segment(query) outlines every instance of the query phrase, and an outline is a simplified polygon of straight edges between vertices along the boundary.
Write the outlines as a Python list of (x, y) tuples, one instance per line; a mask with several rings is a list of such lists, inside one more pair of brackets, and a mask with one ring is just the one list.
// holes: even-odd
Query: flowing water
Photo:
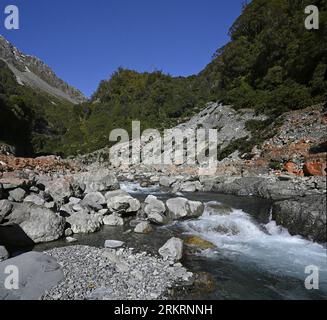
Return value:
[[(213, 193), (186, 193), (182, 195), (193, 200), (202, 200), (205, 204), (205, 211), (202, 217), (158, 228), (150, 235), (141, 235), (130, 232), (130, 227), (104, 227), (100, 232), (89, 235), (76, 235), (79, 244), (91, 245), (103, 247), (104, 241), (108, 239), (123, 240), (130, 247), (155, 253), (172, 236), (186, 237), (190, 235), (198, 236), (214, 244), (216, 248), (202, 251), (192, 250), (186, 247), (183, 264), (193, 272), (207, 272), (215, 279), (216, 289), (211, 292), (202, 292), (195, 298), (212, 299), (327, 299), (327, 256), (326, 249), (322, 245), (305, 240), (298, 236), (291, 236), (286, 229), (276, 226), (275, 222), (270, 219), (270, 203), (261, 199), (221, 195)], [(122, 189), (143, 200), (148, 194), (153, 194), (163, 200), (174, 196), (159, 187), (143, 188), (134, 183), (122, 183)], [(305, 285), (305, 280), (309, 275), (304, 272), (307, 266), (315, 266), (319, 268), (319, 290), (306, 290)], [(54, 243), (41, 245), (35, 249), (39, 250), (49, 249), (55, 246), (67, 245), (63, 240)], [(194, 298), (193, 294), (185, 298)]]

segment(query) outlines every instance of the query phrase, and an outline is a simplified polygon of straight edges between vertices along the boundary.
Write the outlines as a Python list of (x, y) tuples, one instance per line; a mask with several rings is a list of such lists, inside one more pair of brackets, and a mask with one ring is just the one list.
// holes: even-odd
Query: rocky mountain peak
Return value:
[(18, 83), (22, 85), (27, 85), (45, 92), (51, 95), (68, 100), (74, 103), (80, 103), (86, 101), (86, 97), (77, 89), (69, 85), (61, 79), (57, 77), (53, 70), (42, 61), (36, 57), (29, 55), (23, 53), (2, 36), (0, 34), (0, 59), (4, 60), (15, 75)]

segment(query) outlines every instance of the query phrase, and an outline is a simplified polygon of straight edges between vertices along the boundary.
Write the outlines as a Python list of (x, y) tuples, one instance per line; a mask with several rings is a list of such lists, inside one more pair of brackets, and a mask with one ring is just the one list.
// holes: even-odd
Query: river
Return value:
[[(208, 272), (216, 282), (216, 289), (210, 292), (202, 291), (199, 295), (187, 294), (182, 298), (213, 299), (327, 299), (327, 255), (326, 248), (320, 244), (314, 243), (297, 236), (291, 236), (286, 229), (276, 226), (275, 222), (271, 221), (270, 214), (271, 202), (251, 197), (240, 197), (224, 195), (213, 193), (183, 193), (182, 196), (194, 200), (199, 200), (205, 203), (205, 211), (202, 217), (197, 219), (179, 222), (167, 226), (159, 227), (150, 235), (135, 234), (128, 225), (123, 227), (103, 227), (99, 232), (88, 235), (74, 235), (78, 243), (68, 244), (63, 240), (36, 246), (35, 250), (40, 251), (47, 250), (55, 247), (79, 244), (103, 247), (105, 240), (111, 239), (124, 241), (128, 247), (157, 254), (157, 250), (172, 236), (184, 238), (190, 235), (198, 236), (213, 243), (217, 248), (200, 251), (186, 247), (182, 264), (193, 272)], [(175, 196), (158, 187), (142, 188), (136, 183), (125, 182), (121, 184), (122, 189), (141, 200), (145, 199), (147, 195), (152, 194), (163, 200)], [(307, 290), (305, 286), (305, 280), (309, 275), (304, 272), (307, 266), (315, 266), (319, 268), (319, 290)]]

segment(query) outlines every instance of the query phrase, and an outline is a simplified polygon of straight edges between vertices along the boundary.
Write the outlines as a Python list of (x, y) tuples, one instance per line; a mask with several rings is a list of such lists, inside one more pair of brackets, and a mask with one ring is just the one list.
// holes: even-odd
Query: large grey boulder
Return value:
[(204, 206), (203, 203), (196, 201), (191, 201), (185, 198), (177, 197), (179, 198), (174, 198), (167, 200), (166, 205), (167, 206), (169, 215), (171, 219), (176, 220), (188, 218), (194, 218), (199, 217), (203, 214), (204, 210)]
[(103, 221), (104, 225), (111, 226), (122, 226), (124, 225), (124, 221), (123, 218), (116, 214), (113, 214), (103, 217)]
[(167, 219), (165, 215), (166, 209), (166, 207), (163, 201), (156, 199), (158, 198), (152, 195), (149, 195), (145, 200), (144, 209), (144, 213), (145, 213), (148, 220), (154, 223), (159, 224), (163, 224), (165, 223)]
[(99, 218), (99, 217), (95, 215), (91, 215), (86, 211), (82, 211), (72, 215), (66, 219), (67, 223), (71, 224), (70, 225), (71, 230), (76, 234), (82, 233), (84, 234), (93, 233), (99, 230), (101, 226), (102, 222)]
[(111, 173), (108, 169), (103, 168), (99, 168), (99, 169), (86, 172), (76, 175), (76, 179), (79, 181), (83, 182), (86, 186), (86, 188), (85, 192), (87, 193), (100, 191), (100, 192), (104, 191), (108, 191), (115, 190), (119, 189), (119, 183), (115, 175)]
[(165, 176), (161, 176), (163, 177), (160, 177), (159, 182), (160, 185), (166, 187), (170, 187), (175, 183), (177, 179), (172, 177)]
[(0, 200), (0, 223), (2, 223), (2, 222), (7, 215), (10, 214), (11, 211), (13, 207), (13, 204), (9, 201), (5, 199), (6, 200)]
[(1, 262), (9, 258), (9, 254), (5, 247), (4, 246), (0, 246), (0, 262)]
[(323, 195), (311, 195), (301, 198), (281, 201), (274, 203), (272, 212), (273, 218), (276, 222), (289, 230), (290, 234), (295, 235), (301, 235), (314, 241), (323, 242), (327, 242), (326, 217), (326, 195), (322, 194)]
[[(63, 272), (60, 266), (54, 258), (38, 252), (30, 252), (0, 263), (0, 300), (38, 300), (49, 290), (61, 282), (64, 278)], [(18, 290), (8, 290), (5, 285), (8, 274), (6, 271), (12, 272), (12, 266), (16, 267), (18, 271)]]
[(104, 196), (99, 192), (90, 192), (92, 193), (88, 193), (80, 203), (81, 205), (85, 205), (91, 207), (92, 209), (99, 210), (103, 209), (103, 205), (107, 204), (106, 203), (106, 200)]
[(13, 223), (19, 225), (30, 239), (31, 239), (36, 243), (48, 242), (53, 241), (58, 239), (63, 236), (65, 224), (65, 219), (61, 217), (57, 214), (50, 210), (43, 207), (37, 206), (33, 204), (24, 203), (22, 204), (16, 204), (12, 212), (8, 217), (10, 223)]
[(174, 261), (178, 261), (182, 258), (183, 254), (183, 242), (181, 239), (173, 237), (174, 238), (169, 239), (159, 250), (159, 254), (163, 257), (164, 260)]
[(9, 192), (9, 196), (13, 201), (18, 202), (22, 202), (26, 194), (26, 192), (25, 190), (21, 188), (16, 188), (18, 189), (15, 189)]
[(116, 196), (128, 196), (129, 194), (127, 192), (120, 189), (119, 190), (109, 191), (105, 193), (105, 198), (107, 201), (111, 198), (112, 198)]
[(51, 181), (47, 183), (46, 188), (46, 193), (50, 194), (54, 201), (59, 204), (63, 204), (69, 201), (69, 198), (74, 197), (78, 197), (82, 195), (86, 186), (82, 183), (77, 181), (73, 178), (68, 176), (68, 177), (59, 178)]
[(119, 195), (108, 199), (107, 206), (110, 212), (115, 213), (123, 214), (130, 213), (134, 213), (138, 211), (141, 207), (140, 201), (136, 199), (129, 195)]

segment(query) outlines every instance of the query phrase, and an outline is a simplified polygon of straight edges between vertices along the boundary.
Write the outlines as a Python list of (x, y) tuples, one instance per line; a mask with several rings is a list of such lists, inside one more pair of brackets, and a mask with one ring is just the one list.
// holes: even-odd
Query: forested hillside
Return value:
[[(195, 114), (210, 101), (218, 101), (232, 105), (235, 109), (252, 108), (258, 113), (265, 113), (272, 119), (287, 111), (299, 109), (327, 100), (327, 2), (323, 0), (254, 0), (245, 6), (242, 13), (230, 29), (230, 42), (216, 51), (212, 60), (204, 70), (198, 74), (185, 78), (166, 75), (159, 71), (151, 73), (141, 73), (120, 68), (107, 80), (101, 82), (97, 90), (89, 101), (75, 106), (69, 103), (54, 99), (19, 86), (8, 70), (1, 65), (1, 103), (2, 123), (0, 139), (13, 143), (21, 143), (26, 140), (25, 147), (29, 142), (35, 152), (58, 153), (64, 155), (90, 152), (108, 145), (109, 132), (116, 127), (131, 130), (131, 120), (141, 120), (143, 130), (150, 127), (160, 129), (169, 128)], [(305, 16), (304, 9), (309, 4), (318, 5), (320, 12), (320, 30), (306, 30), (304, 24)], [(13, 123), (12, 116), (20, 120), (8, 128), (8, 123)], [(22, 135), (15, 129), (17, 125), (21, 129)], [(30, 141), (31, 127), (33, 135)]]

